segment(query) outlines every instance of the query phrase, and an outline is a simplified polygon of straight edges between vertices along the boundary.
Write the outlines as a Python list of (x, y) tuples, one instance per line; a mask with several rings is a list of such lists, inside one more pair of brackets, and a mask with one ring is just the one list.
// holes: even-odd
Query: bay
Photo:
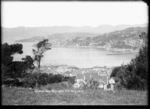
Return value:
[[(81, 68), (88, 68), (96, 66), (107, 66), (109, 67), (118, 66), (122, 64), (128, 64), (131, 60), (133, 58), (137, 55), (136, 54), (132, 54), (118, 55), (106, 55), (112, 53), (112, 51), (102, 49), (98, 48), (62, 48), (58, 47), (60, 48), (52, 48), (51, 50), (47, 51), (44, 53), (44, 57), (42, 58), (41, 65), (49, 66), (50, 65), (64, 65), (75, 66)], [(32, 45), (35, 43), (22, 43), (23, 45), (23, 54), (21, 55), (14, 55), (14, 61), (18, 61), (22, 59), (21, 58), (25, 57), (25, 55), (31, 55), (29, 56), (33, 57), (32, 49), (36, 48)]]

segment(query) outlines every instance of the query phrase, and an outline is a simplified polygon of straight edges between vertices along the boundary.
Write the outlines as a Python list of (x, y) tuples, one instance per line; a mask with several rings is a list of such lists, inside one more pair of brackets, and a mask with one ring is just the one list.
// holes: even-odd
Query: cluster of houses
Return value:
[[(110, 74), (111, 74), (113, 68), (101, 67), (94, 67), (92, 68), (88, 68), (76, 70), (71, 70), (71, 73), (69, 70), (63, 73), (63, 75), (68, 76), (76, 76), (76, 82), (73, 86), (75, 87), (73, 88), (78, 88), (82, 86), (88, 82), (86, 81), (93, 80), (98, 81), (99, 83), (98, 89), (99, 88), (106, 90), (114, 90), (114, 88), (115, 80), (112, 78), (110, 78)], [(109, 86), (111, 87), (108, 87)]]
[[(65, 76), (76, 76), (76, 81), (74, 85), (73, 84), (74, 88), (78, 88), (82, 86), (82, 85), (87, 83), (87, 81), (92, 80), (98, 81), (99, 83), (98, 89), (99, 88), (106, 90), (114, 90), (114, 86), (115, 82), (113, 78), (110, 78), (110, 74), (111, 74), (113, 68), (101, 67), (85, 68), (81, 68), (79, 69), (74, 67), (64, 66), (58, 66), (60, 67), (55, 68), (57, 67), (53, 68), (48, 68), (54, 71), (51, 71), (56, 74), (61, 74)], [(111, 87), (108, 87), (109, 86)]]
[[(99, 84), (98, 88), (100, 88), (106, 90), (114, 90), (114, 86), (115, 82), (113, 78), (110, 78), (110, 74), (111, 70), (105, 71), (105, 73), (102, 69), (98, 71), (91, 71), (85, 72), (87, 71), (82, 71), (82, 73), (79, 73), (75, 75), (74, 76), (76, 76), (76, 83), (74, 85), (75, 88), (78, 88), (82, 86), (82, 85), (87, 83), (87, 81), (94, 80), (99, 82)], [(73, 74), (71, 75), (73, 76)], [(111, 87), (108, 87), (109, 86)]]

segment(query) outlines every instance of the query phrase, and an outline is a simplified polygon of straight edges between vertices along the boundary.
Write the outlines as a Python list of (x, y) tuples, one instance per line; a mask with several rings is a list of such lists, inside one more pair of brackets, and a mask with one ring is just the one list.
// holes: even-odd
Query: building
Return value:
[(109, 88), (112, 90), (114, 90), (114, 86), (115, 82), (114, 78), (110, 78), (109, 83), (111, 87)]
[(86, 81), (88, 81), (92, 79), (99, 82), (99, 83), (103, 83), (99, 85), (102, 85), (99, 87), (105, 87), (103, 86), (108, 84), (108, 77), (109, 79), (108, 75), (104, 74), (101, 75), (97, 73), (91, 73), (87, 72), (89, 73), (82, 73), (84, 74), (81, 73), (76, 75), (76, 82), (75, 86), (81, 87), (80, 86), (80, 82), (84, 84), (86, 84)]

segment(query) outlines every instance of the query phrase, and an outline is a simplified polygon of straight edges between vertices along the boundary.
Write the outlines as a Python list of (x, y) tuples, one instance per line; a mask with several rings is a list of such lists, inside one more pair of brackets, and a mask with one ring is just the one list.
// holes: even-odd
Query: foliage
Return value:
[(23, 86), (23, 82), (22, 82), (18, 79), (8, 79), (4, 81), (3, 80), (3, 84), (7, 86), (13, 86), (22, 87)]
[(73, 84), (73, 82), (75, 78), (71, 77), (67, 77), (67, 78), (60, 74), (57, 74), (55, 75), (51, 73), (49, 74), (45, 73), (41, 73), (37, 72), (39, 73), (35, 72), (37, 73), (29, 73), (24, 77), (23, 82), (23, 87), (30, 87), (32, 88), (39, 87), (50, 84), (55, 83), (60, 83), (64, 81), (64, 82), (66, 81), (71, 84)]
[(2, 64), (6, 66), (10, 64), (13, 60), (13, 59), (12, 55), (17, 54), (15, 53), (22, 54), (23, 53), (22, 48), (22, 44), (15, 44), (9, 45), (6, 43), (2, 45)]
[(18, 61), (13, 61), (13, 59), (12, 55), (16, 54), (17, 53), (21, 54), (23, 53), (22, 48), (22, 44), (15, 44), (9, 45), (6, 43), (2, 45), (2, 83), (5, 84), (9, 85), (9, 82), (11, 86), (12, 84), (16, 86), (20, 85), (18, 84), (23, 84), (20, 81), (20, 79), (24, 78), (25, 74), (26, 76), (27, 70), (32, 69), (30, 70), (34, 69), (33, 60), (30, 56), (25, 56), (27, 57), (23, 58), (24, 62)]
[(13, 67), (13, 62), (12, 64), (13, 59), (12, 55), (16, 54), (17, 53), (22, 54), (23, 53), (22, 48), (22, 44), (15, 44), (9, 45), (6, 43), (2, 45), (2, 83), (9, 78), (14, 77), (16, 76), (12, 74), (14, 74), (14, 73), (12, 69)]
[(21, 59), (24, 60), (25, 66), (26, 68), (31, 69), (33, 70), (35, 67), (33, 63), (34, 63), (34, 61), (31, 56), (28, 55), (24, 58)]
[(35, 88), (36, 86), (37, 80), (33, 74), (31, 73), (30, 73), (26, 75), (23, 81), (23, 87), (28, 87)]
[(92, 79), (89, 80), (85, 83), (87, 84), (84, 84), (83, 88), (86, 89), (88, 88), (93, 89), (97, 89), (99, 85), (99, 82)]
[(77, 77), (74, 76), (72, 77), (68, 77), (68, 79), (67, 80), (70, 85), (73, 85), (75, 82), (75, 78)]
[(51, 49), (50, 47), (51, 45), (48, 41), (48, 39), (44, 39), (44, 40), (39, 42), (39, 43), (36, 44), (36, 49), (38, 50), (33, 49), (34, 57), (35, 55), (34, 59), (37, 63), (39, 69), (40, 67), (41, 59), (42, 59), (44, 52)]
[[(148, 48), (146, 44), (140, 49), (138, 56), (134, 59), (131, 60), (130, 64), (126, 65), (123, 65), (119, 67), (114, 68), (112, 72), (111, 77), (115, 77), (116, 78), (116, 82), (118, 82), (118, 86), (120, 87), (121, 86), (128, 89), (142, 90), (146, 90), (148, 85), (147, 83), (148, 79)], [(143, 35), (143, 33), (141, 34)], [(143, 37), (145, 36), (141, 36)]]

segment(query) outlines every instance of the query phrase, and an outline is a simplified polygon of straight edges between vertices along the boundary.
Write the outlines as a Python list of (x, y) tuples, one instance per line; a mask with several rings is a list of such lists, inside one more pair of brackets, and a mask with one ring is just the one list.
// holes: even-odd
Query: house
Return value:
[(99, 86), (97, 87), (103, 89), (105, 84), (104, 83), (103, 81), (99, 81)]
[(80, 88), (78, 87), (83, 86), (83, 84), (86, 84), (85, 79), (85, 75), (83, 74), (77, 74), (76, 77), (76, 83), (72, 86), (75, 88)]
[(80, 86), (81, 85), (77, 82), (72, 86), (75, 88), (79, 88)]
[(97, 73), (91, 73), (87, 72), (89, 73), (83, 73), (85, 74), (80, 73), (76, 75), (76, 82), (75, 87), (80, 87), (80, 82), (82, 84), (86, 84), (86, 81), (88, 81), (92, 79), (99, 82), (100, 84), (100, 86), (98, 87), (103, 88), (105, 87), (103, 86), (108, 84), (108, 76), (103, 74), (104, 75), (101, 75)]
[(111, 87), (111, 88), (109, 89), (114, 90), (114, 86), (115, 82), (114, 78), (110, 78), (109, 83)]
[(91, 76), (92, 79), (96, 81), (103, 82), (104, 84), (108, 84), (108, 76), (104, 74), (92, 73)]
[[(87, 69), (89, 70), (85, 69), (82, 69), (82, 71), (77, 71), (77, 69), (74, 73), (76, 76), (76, 83), (73, 85), (76, 87), (80, 87), (81, 84), (80, 83), (86, 84), (86, 82), (92, 79), (99, 82), (99, 88), (101, 88), (105, 90), (113, 90), (114, 88), (115, 81), (114, 83), (113, 79), (112, 77), (109, 81), (109, 77), (112, 71), (112, 68), (102, 67), (95, 67), (94, 71), (93, 69)], [(108, 86), (111, 86), (109, 89)], [(100, 70), (97, 69), (100, 68)]]

